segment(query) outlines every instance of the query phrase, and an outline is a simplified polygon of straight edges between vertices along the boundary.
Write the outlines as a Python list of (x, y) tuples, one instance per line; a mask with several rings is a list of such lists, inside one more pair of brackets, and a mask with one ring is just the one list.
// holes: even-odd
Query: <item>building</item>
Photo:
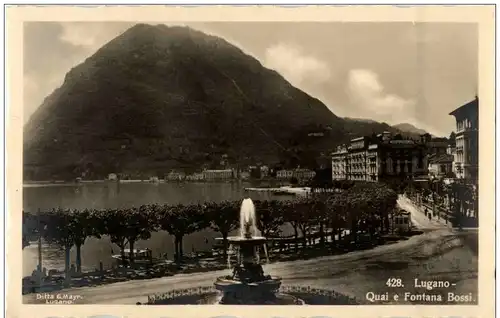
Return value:
[(261, 177), (265, 178), (269, 176), (269, 172), (270, 170), (268, 166), (264, 165), (260, 167), (260, 171)]
[(291, 179), (293, 176), (293, 170), (288, 170), (282, 169), (284, 170), (278, 170), (276, 174), (276, 177), (279, 179)]
[(165, 179), (169, 181), (181, 181), (185, 179), (186, 177), (185, 173), (183, 172), (179, 172), (171, 171), (166, 177)]
[(378, 181), (379, 177), (379, 172), (381, 169), (379, 151), (379, 145), (375, 143), (376, 144), (371, 144), (368, 146), (367, 157), (367, 181)]
[(293, 171), (293, 175), (292, 176), (299, 180), (308, 180), (314, 178), (315, 174), (316, 174), (315, 171), (313, 171), (309, 169), (304, 169), (298, 168)]
[(454, 156), (450, 154), (442, 154), (438, 155), (430, 155), (428, 159), (429, 165), (428, 170), (430, 176), (442, 178), (449, 177), (453, 172), (453, 164)]
[(202, 173), (194, 173), (190, 175), (186, 175), (185, 180), (190, 181), (203, 181), (204, 179), (204, 174)]
[(153, 176), (149, 178), (149, 182), (156, 183), (160, 182), (159, 181), (159, 177), (157, 176)]
[(423, 176), (428, 174), (428, 164), (427, 151), (425, 143), (408, 139), (406, 140), (390, 140), (380, 143), (378, 154), (380, 164), (379, 173), (379, 178), (389, 179), (394, 178), (404, 178), (402, 177), (414, 178), (418, 176)]
[(449, 143), (448, 139), (444, 138), (433, 138), (427, 141), (426, 142), (427, 153), (429, 156), (436, 155), (442, 155), (447, 153), (449, 145)]
[(454, 163), (454, 168), (457, 178), (468, 180), (473, 183), (477, 183), (478, 173), (478, 135), (479, 131), (478, 114), (479, 100), (477, 96), (474, 100), (456, 109), (449, 114), (456, 118), (456, 135), (455, 140), (456, 146), (456, 159)]
[(375, 136), (355, 138), (351, 140), (349, 146), (340, 148), (336, 152), (332, 154), (332, 180), (370, 181), (375, 182), (380, 180), (410, 178), (421, 175), (427, 175), (428, 167), (426, 147), (426, 139), (423, 138), (419, 141), (409, 139), (395, 138), (388, 131)]
[(332, 154), (332, 180), (346, 180), (347, 178), (347, 158), (348, 152), (347, 147), (343, 146), (339, 146), (336, 151)]
[(369, 141), (367, 137), (360, 137), (352, 140), (348, 148), (348, 156), (347, 154), (348, 164), (347, 174), (349, 180), (360, 181), (368, 181), (367, 156), (367, 150)]
[(206, 170), (202, 171), (204, 180), (210, 181), (213, 180), (228, 180), (233, 178), (234, 177), (234, 173), (232, 169), (223, 169), (221, 170)]

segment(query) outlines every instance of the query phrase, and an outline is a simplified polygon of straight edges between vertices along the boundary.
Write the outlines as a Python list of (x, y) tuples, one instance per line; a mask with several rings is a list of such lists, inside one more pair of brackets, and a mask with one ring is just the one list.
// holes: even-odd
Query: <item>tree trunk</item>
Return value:
[(81, 243), (77, 243), (76, 246), (76, 269), (78, 273), (81, 273), (82, 271), (82, 267), (81, 252), (81, 248), (82, 244)]
[(69, 287), (70, 285), (71, 280), (70, 265), (70, 252), (71, 246), (66, 246), (65, 249), (65, 281), (64, 283), (65, 287)]
[(129, 258), (130, 266), (133, 267), (134, 265), (135, 256), (134, 253), (134, 247), (135, 241), (133, 239), (129, 238), (129, 250), (130, 248)]
[(125, 244), (124, 239), (119, 245), (121, 258), (123, 266), (125, 267), (128, 261), (126, 258), (125, 253)]
[(324, 225), (322, 221), (320, 224), (320, 245), (323, 247), (325, 244), (325, 238)]
[(305, 229), (303, 228), (301, 228), (302, 235), (303, 249), (306, 249), (307, 245), (307, 233)]
[(293, 225), (294, 231), (295, 247), (295, 251), (298, 251), (298, 229), (297, 225)]
[(357, 240), (357, 230), (358, 232), (357, 221), (355, 220), (354, 219), (351, 223), (351, 232), (350, 234), (352, 241), (356, 242)]
[(181, 261), (182, 261), (183, 255), (183, 237), (181, 236), (179, 240), (179, 256)]
[(174, 239), (174, 261), (177, 263), (179, 263), (179, 240), (178, 236), (175, 236)]

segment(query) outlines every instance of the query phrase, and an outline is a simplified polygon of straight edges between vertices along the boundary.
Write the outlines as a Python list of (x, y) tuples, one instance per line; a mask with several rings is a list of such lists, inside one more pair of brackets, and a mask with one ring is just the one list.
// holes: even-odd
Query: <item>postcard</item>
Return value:
[(8, 317), (219, 317), (491, 317), (493, 313), (495, 179), (494, 6), (193, 6), (55, 6), (8, 6), (6, 15), (7, 129), (7, 309)]

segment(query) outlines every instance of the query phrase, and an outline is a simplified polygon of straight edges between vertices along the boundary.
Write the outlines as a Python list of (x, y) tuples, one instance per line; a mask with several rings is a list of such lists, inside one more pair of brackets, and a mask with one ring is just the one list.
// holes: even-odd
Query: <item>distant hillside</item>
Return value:
[(403, 132), (421, 135), (428, 133), (424, 130), (416, 127), (414, 125), (407, 123), (400, 123), (402, 124), (393, 125), (393, 127)]
[(368, 123), (377, 124), (378, 122), (374, 120), (362, 118), (361, 118), (343, 117), (344, 120), (355, 122), (364, 123)]
[(135, 175), (163, 175), (171, 169), (199, 169), (203, 165), (216, 167), (222, 155), (227, 154), (230, 163), (243, 165), (258, 162), (313, 166), (315, 157), (321, 153), (327, 153), (338, 144), (354, 136), (391, 129), (389, 125), (376, 123), (361, 123), (339, 118), (317, 99), (294, 87), (276, 72), (265, 68), (255, 59), (224, 40), (186, 27), (155, 26), (140, 24), (131, 28), (105, 45), (92, 56), (68, 72), (62, 85), (48, 97), (30, 119), (24, 130), (24, 165), (25, 179), (72, 179), (84, 173), (88, 178), (101, 178), (112, 172), (123, 172)]

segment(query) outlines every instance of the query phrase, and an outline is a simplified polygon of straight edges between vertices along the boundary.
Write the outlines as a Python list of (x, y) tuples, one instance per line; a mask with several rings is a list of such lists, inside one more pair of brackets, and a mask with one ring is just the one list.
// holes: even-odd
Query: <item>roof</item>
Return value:
[(457, 117), (461, 117), (465, 115), (470, 112), (478, 112), (478, 108), (479, 100), (477, 96), (475, 96), (477, 97), (473, 100), (463, 105), (448, 114)]
[(352, 139), (351, 138), (351, 142), (354, 142), (363, 140), (367, 137), (361, 136), (363, 137), (359, 137)]
[(447, 163), (453, 162), (453, 155), (446, 154), (442, 154), (440, 155), (433, 155), (429, 157), (429, 162), (430, 164)]

